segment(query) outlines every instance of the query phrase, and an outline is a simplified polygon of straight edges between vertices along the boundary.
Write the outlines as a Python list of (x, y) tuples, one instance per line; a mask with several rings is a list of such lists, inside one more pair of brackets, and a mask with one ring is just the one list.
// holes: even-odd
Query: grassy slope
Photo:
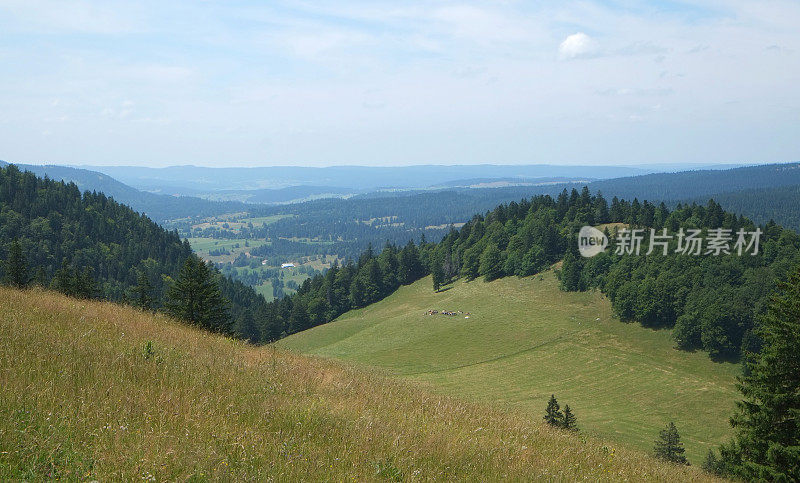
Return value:
[[(448, 478), (465, 480), (555, 478), (690, 480), (704, 477), (697, 469), (662, 464), (641, 453), (607, 447), (603, 441), (550, 429), (535, 420), (430, 393), (395, 380), (335, 362), (298, 356), (267, 348), (252, 347), (177, 324), (165, 318), (106, 303), (78, 301), (39, 290), (23, 292), (0, 288), (0, 447), (0, 480), (15, 478), (40, 479), (48, 477), (109, 480), (214, 478), (294, 481), (305, 480), (369, 480), (401, 470), (406, 479)], [(150, 340), (155, 354), (146, 358), (143, 346)]]
[[(736, 398), (734, 380), (738, 365), (712, 363), (706, 354), (676, 351), (667, 331), (655, 331), (613, 320), (609, 302), (597, 293), (562, 293), (552, 272), (525, 279), (507, 278), (491, 282), (457, 283), (452, 289), (433, 294), (429, 278), (403, 288), (380, 303), (346, 314), (334, 322), (284, 339), (278, 345), (307, 353), (384, 368), (390, 373), (428, 383), (439, 392), (525, 411), (533, 419), (541, 418), (549, 395), (555, 393), (562, 405), (569, 404), (578, 417), (581, 429), (649, 451), (659, 431), (670, 419), (676, 422), (691, 460), (698, 465), (709, 448), (729, 436), (728, 420)], [(472, 312), (472, 318), (422, 315), (430, 309)]]

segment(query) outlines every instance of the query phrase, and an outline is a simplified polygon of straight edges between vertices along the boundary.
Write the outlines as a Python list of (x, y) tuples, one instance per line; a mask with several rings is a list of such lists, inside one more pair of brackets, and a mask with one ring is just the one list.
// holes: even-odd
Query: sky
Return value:
[(695, 2), (615, 0), (549, 1), (247, 1), (0, 0), (0, 160), (23, 163), (161, 166), (187, 164), (210, 166), (479, 164), (559, 164), (754, 163), (800, 161), (800, 1), (704, 0)]

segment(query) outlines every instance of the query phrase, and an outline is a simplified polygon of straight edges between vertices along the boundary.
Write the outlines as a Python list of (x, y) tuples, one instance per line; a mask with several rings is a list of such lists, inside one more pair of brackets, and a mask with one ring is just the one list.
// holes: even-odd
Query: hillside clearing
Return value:
[[(279, 341), (279, 346), (314, 355), (336, 358), (382, 369), (391, 374), (423, 383), (441, 393), (521, 411), (534, 419), (541, 418), (548, 397), (553, 394), (573, 409), (584, 432), (609, 438), (649, 452), (660, 429), (670, 420), (677, 424), (692, 462), (699, 465), (708, 450), (729, 437), (728, 420), (737, 398), (734, 381), (739, 365), (714, 363), (704, 354), (674, 350), (669, 331), (655, 331), (614, 320), (609, 302), (597, 292), (573, 293), (559, 291), (556, 277), (551, 271), (523, 279), (509, 277), (489, 283), (478, 280), (467, 283), (460, 282), (439, 293), (432, 292), (430, 277), (404, 287), (390, 297), (369, 307), (345, 314), (337, 320)], [(471, 318), (424, 314), (429, 310), (468, 311)]]

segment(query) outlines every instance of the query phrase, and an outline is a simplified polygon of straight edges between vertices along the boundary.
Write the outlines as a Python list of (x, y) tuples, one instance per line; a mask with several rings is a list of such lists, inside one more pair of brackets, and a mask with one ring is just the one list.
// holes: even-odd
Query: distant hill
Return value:
[[(101, 192), (119, 202), (130, 206), (136, 211), (145, 214), (158, 223), (168, 220), (193, 216), (211, 216), (227, 213), (237, 212), (246, 210), (246, 204), (232, 201), (224, 202), (210, 201), (195, 197), (179, 197), (143, 192), (100, 172), (77, 168), (53, 165), (32, 165), (16, 164), (21, 170), (29, 171), (40, 177), (46, 177), (58, 181), (74, 182), (82, 191), (92, 191)], [(9, 163), (1, 162), (3, 166)]]
[(634, 198), (665, 201), (674, 201), (698, 198), (705, 198), (718, 193), (728, 193), (745, 190), (800, 185), (800, 163), (788, 163), (753, 166), (721, 170), (697, 170), (672, 173), (661, 173), (596, 181), (589, 184), (591, 191), (600, 191), (607, 197), (615, 196), (630, 200)]
[[(558, 194), (566, 185), (519, 186), (477, 189), (465, 188), (453, 188), (442, 190), (375, 192), (344, 199), (320, 199), (301, 203), (276, 206), (250, 206), (249, 211), (255, 216), (292, 215), (265, 226), (224, 234), (232, 238), (269, 238), (274, 241), (296, 237), (325, 240), (327, 244), (302, 245), (284, 242), (273, 243), (268, 249), (270, 253), (280, 252), (290, 256), (295, 249), (298, 255), (310, 255), (324, 253), (335, 253), (342, 257), (357, 258), (371, 243), (374, 248), (382, 247), (387, 241), (403, 245), (410, 239), (419, 240), (423, 234), (430, 241), (436, 241), (449, 231), (449, 224), (462, 224), (478, 213), (484, 213), (502, 203), (519, 200), (537, 194)], [(169, 224), (188, 236), (190, 223), (179, 222)]]
[[(800, 185), (787, 185), (789, 186), (767, 187), (715, 194), (712, 197), (728, 211), (743, 214), (758, 223), (765, 223), (771, 220), (788, 228), (800, 231)], [(702, 198), (686, 199), (684, 203), (703, 202)]]
[(591, 178), (581, 177), (552, 177), (530, 178), (518, 178), (503, 177), (499, 178), (481, 178), (463, 179), (455, 180), (443, 183), (433, 187), (454, 188), (495, 188), (515, 186), (536, 186), (560, 184), (586, 184), (595, 180)]
[(295, 355), (269, 347), (256, 347), (198, 331), (160, 316), (108, 303), (82, 302), (42, 290), (18, 291), (0, 287), (0, 425), (0, 481), (78, 480), (227, 481), (427, 481), (562, 480), (695, 481), (712, 480), (698, 468), (673, 465), (590, 435), (573, 434), (545, 427), (538, 412), (535, 417), (438, 395), (385, 377), (332, 362)]
[(424, 188), (441, 185), (456, 180), (476, 178), (534, 178), (549, 177), (588, 178), (601, 179), (650, 173), (663, 170), (644, 167), (601, 166), (509, 165), (429, 165), (394, 167), (343, 166), (321, 167), (293, 167), (289, 166), (244, 168), (213, 168), (190, 166), (176, 166), (161, 168), (118, 166), (98, 166), (86, 168), (105, 173), (125, 183), (140, 189), (169, 194), (196, 194), (200, 191), (207, 194), (221, 190), (274, 189), (301, 185), (334, 187), (362, 191), (386, 188)]
[(357, 190), (325, 186), (304, 186), (300, 185), (276, 189), (232, 190), (222, 190), (203, 195), (203, 198), (218, 201), (237, 201), (260, 204), (279, 204), (294, 203), (325, 198), (336, 198), (356, 194)]

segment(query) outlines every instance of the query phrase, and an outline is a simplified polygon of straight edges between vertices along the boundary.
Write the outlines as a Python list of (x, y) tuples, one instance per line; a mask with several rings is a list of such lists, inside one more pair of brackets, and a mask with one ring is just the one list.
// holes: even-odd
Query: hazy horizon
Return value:
[(17, 161), (0, 158), (0, 161), (11, 164), (45, 166), (59, 166), (91, 170), (95, 168), (127, 168), (162, 169), (187, 167), (233, 169), (288, 168), (404, 168), (427, 167), (457, 167), (461, 166), (470, 167), (488, 166), (493, 167), (530, 167), (534, 166), (551, 167), (577, 167), (612, 168), (616, 167), (625, 168), (677, 168), (684, 167), (689, 168), (706, 167), (739, 167), (775, 164), (791, 164), (800, 160), (788, 160), (732, 163), (728, 162), (674, 162), (652, 163), (600, 163), (592, 164), (576, 162), (572, 163), (487, 163), (483, 162), (467, 163), (426, 163), (374, 165), (345, 163), (339, 164), (276, 164), (228, 165), (189, 163), (156, 165), (111, 163), (99, 163), (95, 164), (83, 163), (65, 163), (50, 161)]
[(534, 165), (592, 166), (754, 164), (800, 160), (800, 3), (784, 0), (760, 3), (741, 1), (587, 1), (532, 5), (526, 2), (449, 1), (392, 3), (355, 0), (313, 3), (237, 1), (176, 2), (83, 0), (67, 4), (53, 0), (10, 0), (0, 3), (0, 158), (15, 163), (102, 166), (281, 166)]

